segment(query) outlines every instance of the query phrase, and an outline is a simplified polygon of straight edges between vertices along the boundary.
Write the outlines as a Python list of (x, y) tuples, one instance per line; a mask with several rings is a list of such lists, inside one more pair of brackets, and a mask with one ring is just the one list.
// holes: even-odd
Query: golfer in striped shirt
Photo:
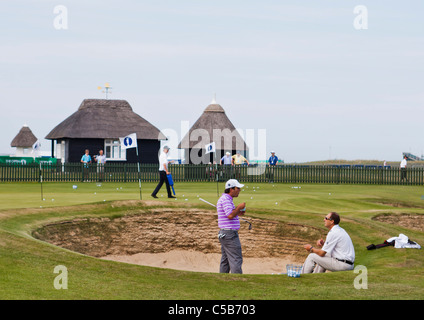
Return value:
[(242, 262), (243, 262), (241, 246), (238, 231), (240, 228), (240, 221), (238, 216), (244, 215), (245, 209), (245, 203), (243, 202), (236, 207), (233, 202), (233, 198), (238, 197), (241, 189), (244, 185), (239, 183), (236, 179), (231, 179), (226, 182), (225, 191), (219, 199), (217, 203), (217, 207), (219, 232), (218, 237), (221, 244), (221, 249), (222, 255), (220, 265), (220, 273), (242, 273)]

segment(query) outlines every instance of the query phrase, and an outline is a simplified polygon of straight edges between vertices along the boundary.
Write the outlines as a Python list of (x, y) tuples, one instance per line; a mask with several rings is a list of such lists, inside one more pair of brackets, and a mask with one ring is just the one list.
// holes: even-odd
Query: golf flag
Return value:
[(33, 153), (39, 150), (41, 146), (40, 142), (37, 140), (32, 146), (32, 153)]
[(211, 142), (213, 143), (208, 144), (205, 146), (206, 152), (206, 154), (208, 154), (212, 152), (213, 153), (215, 153), (216, 149), (215, 148), (215, 142)]
[(120, 139), (121, 147), (122, 149), (135, 148), (137, 147), (137, 140), (136, 133), (134, 133), (122, 138), (118, 138)]
[(125, 136), (127, 137), (120, 138), (121, 149), (125, 150), (131, 148), (136, 148), (137, 163), (139, 180), (140, 200), (142, 200), (141, 183), (139, 155), (138, 152), (137, 138), (136, 133), (132, 133), (132, 134)]

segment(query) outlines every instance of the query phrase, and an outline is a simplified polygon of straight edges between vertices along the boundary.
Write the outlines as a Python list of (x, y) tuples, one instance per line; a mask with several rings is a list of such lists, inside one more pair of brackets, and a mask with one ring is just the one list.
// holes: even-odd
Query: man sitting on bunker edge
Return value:
[(304, 245), (304, 249), (310, 252), (303, 265), (302, 273), (322, 273), (327, 270), (332, 271), (338, 271), (353, 270), (354, 267), (355, 253), (354, 247), (350, 237), (346, 231), (339, 226), (340, 216), (335, 212), (331, 212), (324, 217), (324, 225), (329, 231), (325, 242), (321, 239), (317, 241), (317, 246), (322, 248), (315, 248), (309, 244)]

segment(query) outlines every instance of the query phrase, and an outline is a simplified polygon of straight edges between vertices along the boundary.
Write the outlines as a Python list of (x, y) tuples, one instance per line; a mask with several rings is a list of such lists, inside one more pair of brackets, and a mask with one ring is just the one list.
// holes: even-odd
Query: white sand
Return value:
[[(214, 273), (219, 272), (219, 267), (221, 254), (207, 254), (200, 252), (192, 251), (172, 250), (172, 251), (161, 253), (140, 253), (129, 256), (123, 255), (111, 255), (101, 258), (103, 259), (147, 266), (199, 272), (210, 272)], [(286, 272), (286, 264), (297, 263), (287, 258), (248, 258), (244, 257), (242, 269), (244, 274), (277, 274)]]

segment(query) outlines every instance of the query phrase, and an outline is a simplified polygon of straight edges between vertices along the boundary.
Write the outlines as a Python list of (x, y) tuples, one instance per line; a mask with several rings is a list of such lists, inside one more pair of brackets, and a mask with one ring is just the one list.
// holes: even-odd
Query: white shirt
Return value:
[(407, 160), (405, 159), (404, 158), (401, 162), (400, 167), (402, 168), (406, 168), (407, 164)]
[(334, 225), (331, 229), (328, 234), (324, 245), (321, 249), (332, 257), (337, 259), (346, 260), (354, 262), (355, 258), (355, 252), (353, 244), (350, 237), (345, 230), (338, 225)]
[(159, 171), (165, 171), (165, 169), (164, 165), (168, 166), (167, 153), (164, 152), (163, 151), (159, 157)]
[(106, 162), (106, 156), (104, 155), (97, 155), (96, 158), (98, 164), (105, 164)]

